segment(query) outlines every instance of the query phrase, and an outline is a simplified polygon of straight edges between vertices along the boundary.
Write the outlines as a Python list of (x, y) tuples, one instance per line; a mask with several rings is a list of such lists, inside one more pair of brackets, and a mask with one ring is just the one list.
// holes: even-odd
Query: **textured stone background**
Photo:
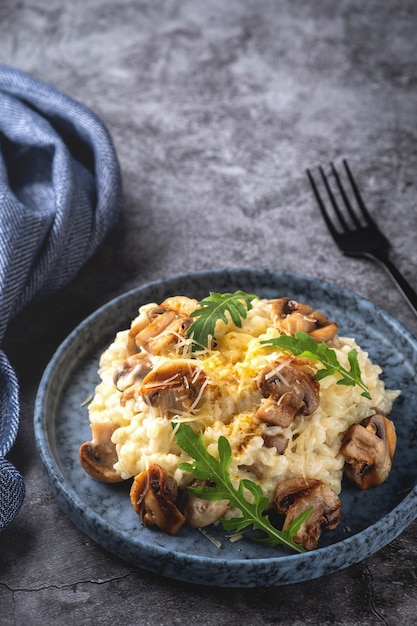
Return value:
[(145, 282), (185, 271), (231, 266), (285, 269), (326, 279), (355, 290), (386, 308), (416, 334), (417, 321), (381, 269), (370, 263), (342, 257), (324, 228), (307, 183), (304, 169), (346, 157), (353, 168), (367, 203), (393, 244), (393, 259), (416, 289), (417, 256), (416, 174), (417, 170), (417, 5), (414, 0), (345, 0), (339, 3), (332, 0), (184, 0), (82, 0), (2, 0), (0, 4), (0, 62), (28, 71), (91, 107), (109, 127), (119, 156), (124, 180), (124, 219), (97, 255), (66, 290), (46, 304), (34, 305), (10, 327), (6, 348), (20, 376), (22, 392), (22, 427), (11, 458), (23, 473), (29, 491), (23, 509), (12, 526), (0, 536), (0, 624), (183, 624), (334, 624), (414, 624), (417, 607), (416, 525), (389, 546), (365, 562), (322, 580), (269, 590), (219, 590), (188, 586), (138, 571), (101, 550), (74, 527), (54, 502), (35, 455), (32, 425), (33, 404), (41, 373), (62, 339), (89, 313), (116, 295)]

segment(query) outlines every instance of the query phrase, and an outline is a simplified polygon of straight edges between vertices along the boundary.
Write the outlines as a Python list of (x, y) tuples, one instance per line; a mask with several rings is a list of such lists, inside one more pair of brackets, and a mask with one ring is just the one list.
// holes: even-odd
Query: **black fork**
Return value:
[(387, 272), (402, 295), (416, 314), (417, 312), (417, 295), (415, 291), (389, 258), (390, 244), (385, 235), (381, 232), (369, 213), (365, 205), (350, 169), (346, 160), (342, 160), (353, 192), (353, 196), (356, 200), (357, 208), (355, 209), (343, 185), (340, 177), (332, 162), (330, 165), (337, 188), (344, 205), (344, 210), (341, 209), (323, 168), (319, 167), (320, 174), (329, 198), (333, 214), (333, 218), (327, 209), (310, 170), (306, 171), (323, 217), (329, 230), (342, 253), (348, 256), (369, 258), (380, 263)]

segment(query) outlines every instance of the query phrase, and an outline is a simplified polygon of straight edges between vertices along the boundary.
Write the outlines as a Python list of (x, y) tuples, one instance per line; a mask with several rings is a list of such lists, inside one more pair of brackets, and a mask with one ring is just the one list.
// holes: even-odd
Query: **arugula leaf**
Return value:
[[(311, 508), (307, 510), (293, 522), (288, 530), (280, 531), (272, 525), (265, 511), (269, 503), (260, 486), (247, 479), (241, 479), (236, 490), (230, 479), (229, 471), (232, 459), (232, 453), (230, 445), (226, 437), (221, 436), (218, 441), (219, 460), (209, 454), (204, 444), (202, 435), (197, 435), (189, 425), (183, 423), (178, 426), (175, 434), (177, 443), (190, 457), (194, 459), (191, 463), (181, 463), (178, 468), (190, 472), (198, 479), (211, 482), (213, 486), (202, 486), (188, 489), (198, 497), (211, 501), (222, 500), (229, 500), (230, 506), (238, 508), (242, 512), (242, 517), (221, 520), (223, 529), (241, 531), (248, 527), (265, 532), (266, 537), (257, 541), (268, 546), (284, 545), (300, 553), (305, 551), (301, 545), (294, 542), (293, 537), (310, 514)], [(252, 496), (252, 502), (246, 498), (246, 489)]]
[(350, 370), (346, 370), (338, 361), (335, 351), (327, 346), (325, 342), (318, 344), (306, 333), (298, 331), (294, 336), (283, 335), (279, 337), (268, 340), (261, 341), (261, 344), (277, 346), (289, 351), (297, 356), (304, 357), (320, 361), (325, 367), (316, 371), (316, 379), (320, 380), (337, 372), (343, 377), (337, 381), (337, 385), (353, 386), (358, 385), (363, 391), (361, 395), (371, 400), (371, 398), (368, 388), (362, 379), (356, 349), (349, 350), (348, 359), (350, 366)]
[(222, 293), (210, 292), (210, 295), (200, 301), (200, 307), (194, 310), (190, 316), (196, 318), (187, 330), (187, 335), (193, 338), (192, 351), (206, 347), (209, 338), (214, 336), (215, 327), (218, 320), (222, 320), (226, 325), (229, 321), (226, 313), (228, 313), (234, 324), (240, 328), (242, 324), (242, 318), (246, 318), (247, 311), (251, 309), (251, 301), (258, 296), (239, 290), (234, 293)]

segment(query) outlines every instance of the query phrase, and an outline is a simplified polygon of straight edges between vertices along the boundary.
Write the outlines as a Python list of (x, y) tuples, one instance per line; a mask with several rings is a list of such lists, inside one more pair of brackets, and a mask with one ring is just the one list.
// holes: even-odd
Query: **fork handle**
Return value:
[(391, 278), (397, 288), (414, 312), (417, 315), (417, 294), (416, 292), (390, 259), (384, 254), (379, 254), (375, 252), (368, 254), (371, 258), (379, 262)]

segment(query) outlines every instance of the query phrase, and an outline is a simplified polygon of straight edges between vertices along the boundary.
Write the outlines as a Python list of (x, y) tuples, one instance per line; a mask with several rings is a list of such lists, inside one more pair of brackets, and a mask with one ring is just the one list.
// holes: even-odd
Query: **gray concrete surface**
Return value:
[(42, 371), (59, 343), (85, 316), (115, 296), (145, 282), (185, 271), (234, 266), (285, 269), (322, 278), (353, 289), (385, 308), (416, 334), (417, 322), (382, 270), (371, 263), (342, 257), (324, 228), (306, 181), (305, 168), (346, 157), (354, 169), (367, 203), (393, 243), (393, 258), (413, 285), (417, 289), (416, 200), (417, 146), (417, 4), (412, 0), (361, 1), (243, 0), (72, 0), (2, 0), (0, 7), (0, 62), (28, 71), (90, 106), (109, 127), (119, 156), (124, 178), (124, 213), (122, 221), (100, 251), (67, 289), (45, 304), (31, 306), (11, 325), (5, 346), (21, 380), (22, 424), (11, 458), (26, 479), (27, 497), (18, 518), (0, 537), (0, 623), (4, 625), (112, 624), (169, 625), (175, 624), (226, 625), (414, 625), (417, 608), (417, 528), (416, 523), (390, 545), (365, 561), (324, 579), (274, 589), (228, 590), (191, 586), (140, 571), (104, 551), (75, 528), (53, 499), (35, 453), (32, 420), (34, 400)]

